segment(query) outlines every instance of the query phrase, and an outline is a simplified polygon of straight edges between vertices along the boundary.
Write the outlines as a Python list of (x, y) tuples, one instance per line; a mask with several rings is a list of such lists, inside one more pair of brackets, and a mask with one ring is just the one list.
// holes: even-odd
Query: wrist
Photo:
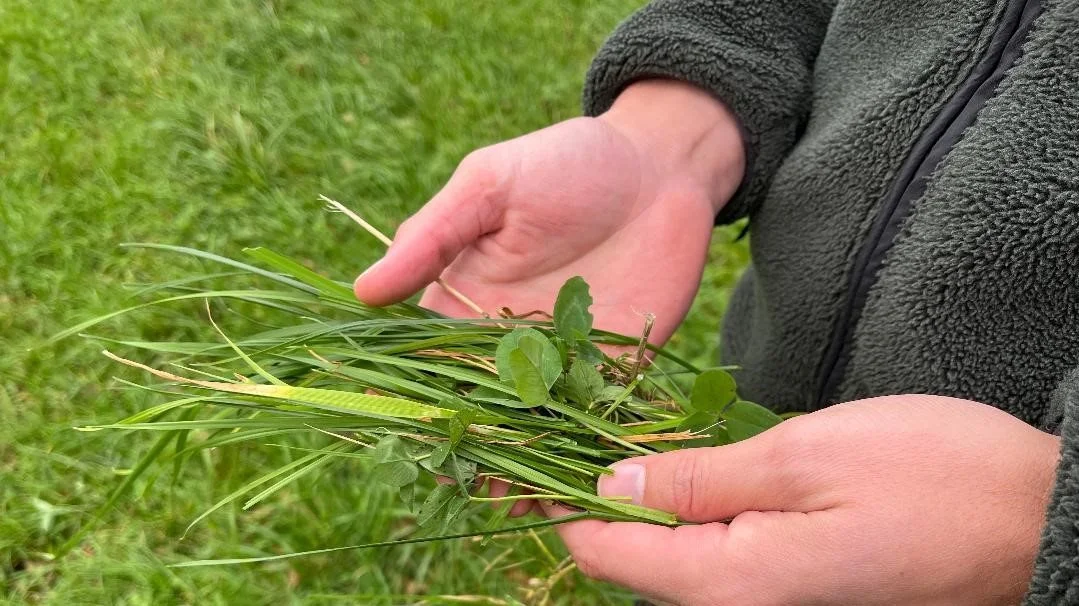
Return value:
[(638, 82), (625, 89), (609, 110), (599, 117), (627, 137), (664, 180), (674, 180), (685, 186), (699, 189), (711, 204), (713, 213), (718, 213), (739, 187), (744, 176), (746, 164), (744, 144), (738, 118), (722, 102), (698, 87), (680, 81), (655, 79)]

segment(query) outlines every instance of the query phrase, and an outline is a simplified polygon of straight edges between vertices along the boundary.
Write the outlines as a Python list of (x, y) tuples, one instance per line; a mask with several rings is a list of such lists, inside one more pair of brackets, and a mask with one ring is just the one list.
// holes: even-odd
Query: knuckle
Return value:
[(503, 178), (498, 166), (496, 154), (491, 148), (484, 148), (470, 153), (462, 160), (458, 168), (456, 176), (463, 180), (466, 187), (472, 195), (482, 197), (496, 191)]
[(691, 521), (699, 521), (703, 513), (700, 509), (703, 500), (697, 497), (696, 493), (704, 484), (702, 476), (703, 467), (699, 453), (686, 452), (677, 457), (669, 477), (666, 499), (680, 516)]
[(775, 469), (784, 469), (793, 463), (813, 457), (821, 451), (822, 446), (830, 442), (822, 424), (806, 422), (809, 417), (796, 417), (778, 425), (761, 436), (768, 436), (764, 456), (767, 463)]

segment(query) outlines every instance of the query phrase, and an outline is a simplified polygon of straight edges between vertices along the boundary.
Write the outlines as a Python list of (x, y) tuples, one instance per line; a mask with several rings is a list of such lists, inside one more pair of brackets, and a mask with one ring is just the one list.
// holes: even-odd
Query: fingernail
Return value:
[(597, 490), (599, 495), (607, 498), (616, 497), (629, 497), (634, 504), (642, 504), (645, 484), (645, 469), (642, 465), (624, 462), (611, 465), (614, 475), (602, 475), (598, 483)]

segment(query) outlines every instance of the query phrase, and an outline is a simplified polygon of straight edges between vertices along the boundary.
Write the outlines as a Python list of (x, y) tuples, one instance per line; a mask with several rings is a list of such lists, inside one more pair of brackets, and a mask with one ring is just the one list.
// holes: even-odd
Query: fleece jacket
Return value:
[(888, 394), (925, 393), (958, 397), (994, 405), (1039, 428), (1061, 432), (1062, 458), (1027, 604), (1079, 603), (1079, 300), (1079, 0), (655, 0), (624, 22), (599, 51), (586, 80), (584, 107), (589, 116), (604, 112), (627, 85), (646, 78), (674, 78), (705, 88), (729, 106), (742, 122), (749, 168), (741, 188), (716, 219), (720, 224), (748, 217), (752, 262), (733, 294), (723, 329), (722, 361), (738, 365), (742, 395), (782, 411), (812, 411), (837, 402)]

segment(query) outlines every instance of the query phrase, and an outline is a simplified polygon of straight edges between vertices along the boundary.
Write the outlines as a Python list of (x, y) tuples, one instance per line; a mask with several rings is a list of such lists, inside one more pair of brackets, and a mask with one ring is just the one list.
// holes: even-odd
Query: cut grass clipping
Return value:
[[(171, 398), (113, 424), (84, 428), (160, 432), (161, 438), (101, 509), (104, 514), (144, 471), (158, 464), (180, 465), (198, 451), (250, 442), (260, 444), (294, 434), (312, 434), (322, 441), (289, 464), (255, 479), (218, 501), (192, 522), (192, 526), (226, 505), (245, 497), (249, 508), (301, 476), (351, 458), (369, 458), (370, 480), (397, 489), (420, 530), (408, 539), (254, 558), (189, 561), (176, 566), (266, 561), (332, 551), (502, 533), (586, 518), (679, 525), (673, 514), (595, 495), (595, 484), (611, 463), (630, 457), (689, 447), (720, 445), (751, 437), (782, 420), (768, 409), (738, 398), (734, 380), (724, 368), (701, 370), (640, 338), (593, 329), (589, 289), (583, 278), (573, 277), (560, 289), (552, 315), (535, 313), (519, 316), (504, 308), (499, 318), (453, 319), (409, 303), (374, 309), (357, 301), (346, 285), (327, 278), (286, 257), (263, 248), (245, 249), (252, 264), (182, 247), (143, 244), (136, 247), (183, 254), (226, 266), (230, 271), (196, 275), (154, 286), (150, 291), (163, 297), (80, 324), (55, 338), (69, 337), (105, 320), (145, 307), (197, 299), (237, 317), (251, 334), (229, 336), (214, 323), (221, 342), (152, 342), (106, 339), (114, 349), (141, 350), (155, 359), (154, 367), (105, 351), (106, 356), (164, 381), (145, 388), (148, 398), (167, 394)], [(516, 501), (541, 498), (564, 503), (579, 511), (566, 518), (507, 526), (507, 513)], [(473, 506), (490, 512), (488, 524), (474, 532), (449, 534), (452, 522)], [(493, 478), (512, 485), (505, 497), (477, 496), (473, 488)], [(454, 479), (417, 497), (423, 474)], [(607, 351), (632, 351), (612, 357)], [(231, 288), (214, 288), (225, 280)]]

